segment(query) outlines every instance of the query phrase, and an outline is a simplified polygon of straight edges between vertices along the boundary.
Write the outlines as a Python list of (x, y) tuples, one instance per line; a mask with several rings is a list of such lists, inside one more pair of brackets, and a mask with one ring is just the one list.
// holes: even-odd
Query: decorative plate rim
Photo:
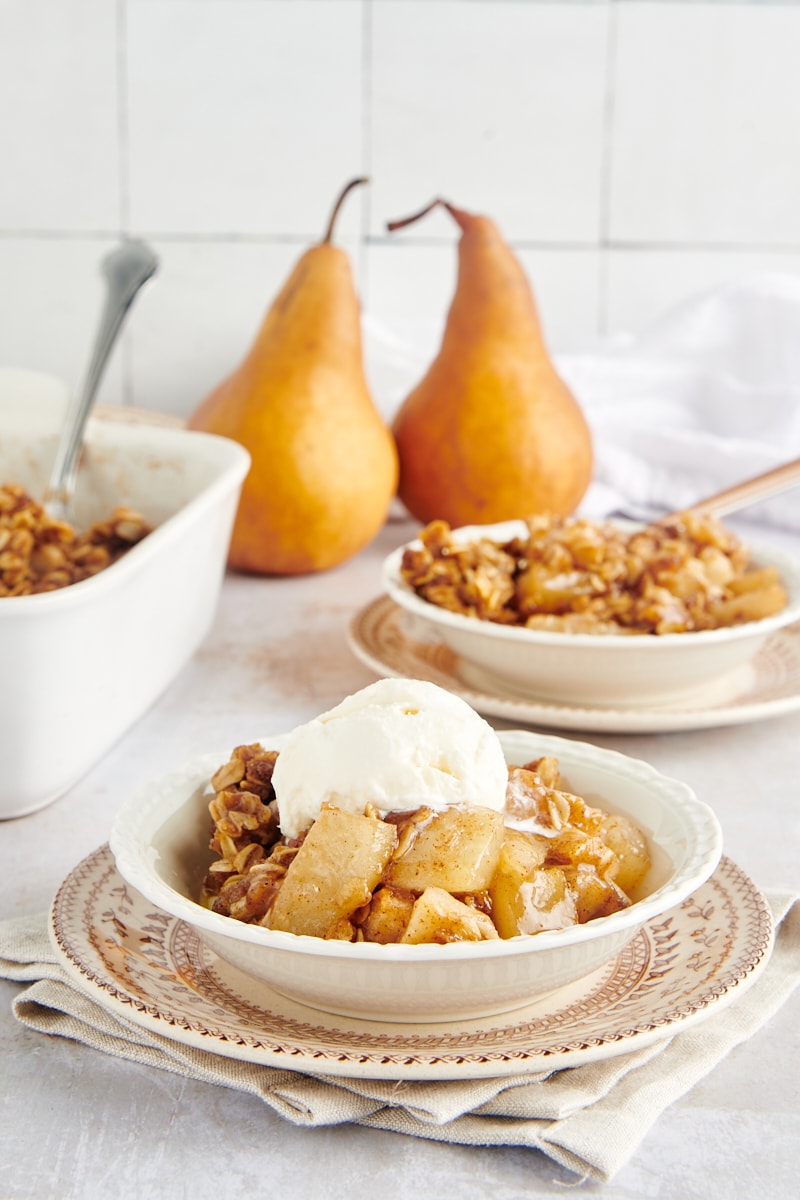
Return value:
[[(61, 884), (50, 911), (50, 937), (59, 962), (84, 993), (112, 1014), (173, 1041), (238, 1060), (313, 1075), (394, 1080), (460, 1080), (503, 1077), (579, 1066), (649, 1046), (714, 1015), (741, 995), (767, 967), (775, 935), (767, 900), (744, 871), (724, 857), (713, 877), (681, 905), (649, 923), (610, 964), (580, 981), (503, 1016), (443, 1024), (407, 1025), (384, 1024), (318, 1012), (278, 995), (216, 956), (189, 926), (146, 901), (119, 876), (109, 848), (105, 844), (81, 861)], [(665, 989), (664, 979), (679, 957), (689, 955), (683, 974)], [(720, 903), (726, 920), (712, 935), (710, 921)], [(146, 923), (128, 930), (123, 918), (137, 913)], [(138, 978), (161, 989), (152, 994), (141, 987)], [(691, 985), (680, 999), (682, 977)]]

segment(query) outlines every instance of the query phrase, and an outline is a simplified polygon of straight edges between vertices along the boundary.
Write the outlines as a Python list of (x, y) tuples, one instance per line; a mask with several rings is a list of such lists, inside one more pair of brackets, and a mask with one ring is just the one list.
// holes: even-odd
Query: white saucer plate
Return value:
[(465, 1022), (401, 1025), (365, 1021), (321, 1013), (287, 999), (218, 958), (187, 924), (155, 908), (121, 879), (108, 846), (103, 846), (82, 861), (63, 882), (50, 911), (50, 935), (60, 962), (75, 983), (105, 1010), (173, 1041), (234, 1059), (315, 1075), (394, 1080), (462, 1080), (522, 1075), (578, 1066), (639, 1049), (711, 1017), (742, 994), (767, 965), (774, 935), (771, 913), (764, 897), (741, 869), (724, 857), (713, 877), (682, 904), (644, 927), (616, 958), (586, 978), (508, 1014)]
[(747, 666), (721, 689), (710, 689), (678, 707), (575, 707), (513, 694), (477, 668), (463, 662), (450, 648), (411, 618), (386, 594), (368, 603), (351, 620), (347, 636), (351, 650), (367, 666), (381, 676), (403, 676), (429, 680), (457, 694), (485, 716), (547, 728), (588, 732), (631, 733), (656, 733), (697, 730), (753, 722), (800, 710), (800, 622), (775, 632)]

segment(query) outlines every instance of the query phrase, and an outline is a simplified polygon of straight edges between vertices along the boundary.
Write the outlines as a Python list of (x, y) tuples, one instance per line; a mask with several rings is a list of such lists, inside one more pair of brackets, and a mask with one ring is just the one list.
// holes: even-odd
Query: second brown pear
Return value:
[(577, 401), (555, 369), (544, 342), (535, 301), (525, 271), (493, 221), (438, 200), (413, 217), (389, 224), (389, 230), (403, 227), (438, 206), (444, 207), (461, 228), (457, 283), (438, 355), (424, 377), (401, 405), (393, 425), (400, 461), (399, 496), (413, 516), (424, 523), (440, 517), (453, 525), (489, 523), (544, 512), (567, 516), (575, 510), (591, 481), (593, 458), (590, 431)]
[(347, 254), (332, 243), (333, 226), (343, 199), (362, 179), (350, 182), (337, 199), (324, 239), (303, 253), (266, 315), (254, 343), (241, 365), (209, 395), (189, 419), (189, 427), (231, 437), (250, 451), (252, 465), (243, 486), (229, 550), (229, 565), (249, 572), (286, 575), (307, 573), (335, 567), (363, 548), (383, 526), (397, 483), (397, 457), (392, 434), (379, 415), (368, 389), (364, 371), (359, 307)]

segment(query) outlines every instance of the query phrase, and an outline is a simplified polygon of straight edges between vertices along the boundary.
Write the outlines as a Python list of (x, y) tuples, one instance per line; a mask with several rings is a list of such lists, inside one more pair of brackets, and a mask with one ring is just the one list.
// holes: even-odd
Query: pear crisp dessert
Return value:
[(632, 904), (651, 863), (646, 837), (627, 817), (608, 814), (568, 791), (556, 758), (546, 757), (506, 769), (504, 810), (458, 802), (437, 810), (426, 805), (382, 813), (369, 802), (358, 812), (324, 801), (313, 821), (296, 836), (283, 835), (273, 778), (281, 753), (253, 744), (238, 747), (212, 778), (214, 793), (209, 805), (213, 828), (210, 845), (217, 857), (206, 873), (201, 901), (214, 911), (240, 921), (297, 934), (356, 942), (419, 944), (511, 938), (571, 926), (613, 913)]
[(466, 542), (455, 539), (448, 523), (439, 520), (429, 523), (419, 535), (420, 546), (405, 549), (401, 566), (402, 579), (424, 600), (453, 612), (497, 623), (545, 631), (620, 635), (685, 633), (731, 626), (767, 617), (786, 608), (788, 597), (776, 566), (753, 567), (747, 547), (716, 518), (694, 512), (686, 512), (629, 532), (608, 523), (544, 515), (527, 518), (527, 534), (501, 543), (485, 537)]
[(107, 520), (94, 523), (86, 532), (79, 534), (69, 523), (53, 518), (19, 486), (12, 484), (0, 485), (0, 597), (22, 596), (54, 591), (93, 576), (114, 563), (152, 530), (141, 515), (130, 508), (118, 506)]

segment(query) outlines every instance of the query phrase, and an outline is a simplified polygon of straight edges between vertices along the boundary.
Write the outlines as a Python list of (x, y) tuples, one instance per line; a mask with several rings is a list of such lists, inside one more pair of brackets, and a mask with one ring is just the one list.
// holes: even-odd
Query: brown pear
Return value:
[(397, 456), (392, 435), (374, 405), (364, 373), (359, 306), (348, 255), (331, 243), (334, 224), (343, 199), (361, 180), (350, 182), (337, 200), (324, 238), (304, 253), (268, 311), (251, 348), (241, 365), (206, 398), (189, 419), (189, 427), (226, 436), (244, 445), (253, 462), (243, 486), (231, 540), (228, 563), (234, 568), (262, 574), (293, 575), (328, 569), (353, 556), (375, 536), (384, 523), (397, 484)]
[(593, 461), (590, 432), (578, 403), (556, 371), (545, 346), (535, 300), (521, 264), (492, 221), (437, 199), (420, 213), (388, 225), (389, 230), (401, 228), (441, 204), (460, 226), (458, 278), (439, 352), (423, 379), (402, 403), (393, 425), (400, 461), (399, 496), (413, 516), (424, 523), (439, 517), (454, 526), (498, 521), (546, 512), (565, 516), (575, 509), (590, 483)]

